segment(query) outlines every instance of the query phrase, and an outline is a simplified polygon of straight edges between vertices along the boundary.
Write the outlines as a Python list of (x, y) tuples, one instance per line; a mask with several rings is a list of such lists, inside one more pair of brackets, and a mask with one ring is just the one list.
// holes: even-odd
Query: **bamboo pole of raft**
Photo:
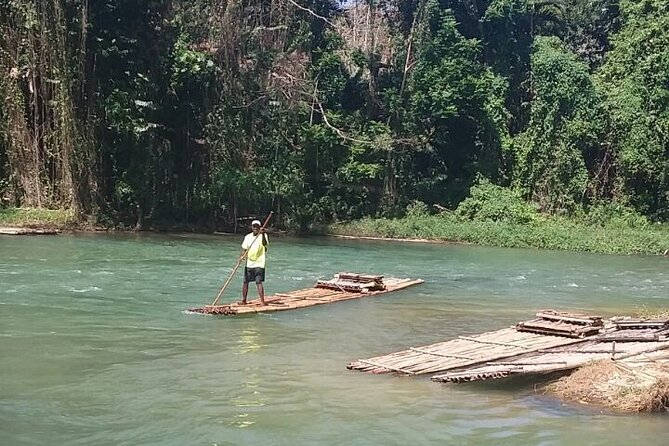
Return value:
[(451, 354), (444, 354), (436, 352), (426, 351), (428, 350), (417, 348), (413, 348), (413, 347), (408, 350), (410, 350), (414, 352), (416, 352), (434, 356), (449, 358), (462, 359), (467, 360), (471, 360), (476, 359), (470, 356), (459, 355)]
[(401, 373), (412, 375), (414, 374), (413, 372), (406, 370), (403, 369), (399, 367), (395, 367), (388, 365), (384, 365), (372, 362), (373, 361), (365, 360), (360, 360), (358, 361), (377, 368), (385, 369)]
[(523, 345), (501, 342), (497, 342), (485, 340), (464, 336), (458, 336), (458, 338), (463, 340), (486, 344), (502, 346), (513, 347), (524, 349), (528, 349), (531, 348)]
[[(248, 250), (247, 248), (240, 256), (237, 261), (237, 262), (228, 278), (220, 290), (214, 301), (210, 306), (217, 306), (218, 302), (224, 291), (227, 287), (231, 281), (242, 262), (247, 254)], [(251, 243), (251, 247), (252, 246), (265, 228), (274, 212), (270, 211), (263, 224), (260, 230)]]

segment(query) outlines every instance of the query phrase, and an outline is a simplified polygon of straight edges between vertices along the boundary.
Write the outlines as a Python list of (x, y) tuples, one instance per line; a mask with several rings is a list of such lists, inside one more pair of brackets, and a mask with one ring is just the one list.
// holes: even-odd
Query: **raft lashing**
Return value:
[[(284, 311), (379, 295), (399, 290), (422, 283), (422, 279), (396, 278), (386, 278), (380, 275), (376, 275), (341, 272), (328, 280), (318, 280), (313, 287), (282, 293), (264, 297), (267, 305), (263, 306), (259, 300), (253, 300), (244, 305), (237, 303), (222, 305), (209, 305), (189, 309), (185, 312), (192, 313), (219, 315), (236, 315)], [(250, 292), (256, 291), (251, 288)]]
[(433, 381), (458, 383), (502, 378), (522, 374), (544, 374), (575, 369), (596, 360), (611, 359), (618, 361), (637, 361), (664, 350), (669, 352), (669, 319), (656, 319), (648, 320), (617, 317), (605, 320), (601, 317), (546, 310), (537, 313), (535, 319), (521, 322), (512, 327), (472, 336), (460, 336), (455, 339), (426, 346), (416, 347), (387, 355), (357, 360), (347, 365), (348, 369), (377, 374), (388, 373), (407, 375), (417, 375), (430, 374)]

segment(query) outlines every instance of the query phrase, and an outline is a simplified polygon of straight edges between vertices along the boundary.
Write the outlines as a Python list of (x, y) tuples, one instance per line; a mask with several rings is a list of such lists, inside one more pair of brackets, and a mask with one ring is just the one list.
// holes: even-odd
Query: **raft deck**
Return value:
[(432, 374), (479, 364), (498, 359), (511, 357), (548, 348), (568, 345), (581, 342), (581, 339), (544, 335), (518, 331), (514, 328), (508, 328), (473, 336), (460, 336), (456, 339), (425, 346), (413, 347), (406, 350), (382, 356), (354, 361), (347, 366), (348, 369), (377, 374), (388, 373), (396, 373), (410, 375)]
[(186, 312), (194, 313), (220, 315), (238, 315), (260, 313), (266, 313), (291, 310), (380, 295), (400, 290), (415, 285), (423, 283), (422, 279), (397, 278), (350, 273), (340, 273), (330, 280), (319, 280), (314, 287), (302, 289), (284, 293), (279, 293), (264, 297), (267, 305), (263, 306), (259, 300), (251, 300), (245, 306), (238, 302), (230, 304), (192, 308)]
[(635, 360), (642, 356), (669, 349), (669, 319), (641, 320), (626, 319), (618, 321), (612, 320), (598, 335), (566, 348), (552, 348), (540, 350), (529, 354), (524, 354), (505, 361), (499, 359), (458, 371), (449, 371), (432, 377), (432, 381), (457, 383), (504, 378), (521, 374), (545, 374), (573, 370), (595, 361), (610, 359), (617, 361)]
[(437, 382), (448, 382), (459, 383), (504, 378), (521, 374), (544, 374), (572, 370), (591, 362), (607, 359), (612, 359), (619, 361), (662, 350), (669, 349), (669, 342), (629, 342), (621, 343), (609, 342), (589, 341), (580, 343), (569, 348), (558, 348), (548, 349), (529, 355), (523, 355), (507, 361), (492, 361), (480, 366), (470, 368), (460, 371), (453, 371), (435, 375), (431, 379)]
[(603, 322), (601, 317), (572, 314), (550, 310), (538, 312), (536, 319), (520, 322), (513, 327), (473, 336), (460, 336), (456, 339), (421, 347), (415, 347), (387, 355), (355, 361), (348, 365), (349, 369), (372, 373), (392, 373), (410, 375), (433, 374), (432, 381), (456, 383), (501, 378), (519, 374), (549, 373), (577, 368), (594, 360), (610, 358), (624, 360), (663, 350), (669, 350), (669, 319), (655, 320), (635, 320), (628, 318), (614, 318)]

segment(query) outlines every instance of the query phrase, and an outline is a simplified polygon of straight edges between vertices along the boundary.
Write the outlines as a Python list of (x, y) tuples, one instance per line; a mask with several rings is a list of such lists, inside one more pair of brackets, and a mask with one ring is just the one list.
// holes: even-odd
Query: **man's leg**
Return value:
[(248, 303), (247, 302), (248, 288), (248, 282), (244, 281), (242, 289), (242, 299), (241, 303), (244, 304)]
[(265, 268), (258, 268), (255, 273), (255, 277), (254, 277), (257, 287), (260, 300), (262, 305), (267, 305), (264, 298), (264, 287), (263, 283), (265, 279)]
[(248, 288), (248, 276), (247, 269), (245, 266), (244, 271), (244, 275), (242, 291), (242, 299), (241, 304), (246, 304), (247, 302)]

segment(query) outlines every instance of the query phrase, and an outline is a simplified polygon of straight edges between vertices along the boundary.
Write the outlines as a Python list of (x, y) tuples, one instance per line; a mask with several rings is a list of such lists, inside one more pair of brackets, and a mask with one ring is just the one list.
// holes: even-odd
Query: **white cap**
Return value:
[(261, 222), (258, 220), (253, 220), (251, 224), (251, 226), (261, 226)]

